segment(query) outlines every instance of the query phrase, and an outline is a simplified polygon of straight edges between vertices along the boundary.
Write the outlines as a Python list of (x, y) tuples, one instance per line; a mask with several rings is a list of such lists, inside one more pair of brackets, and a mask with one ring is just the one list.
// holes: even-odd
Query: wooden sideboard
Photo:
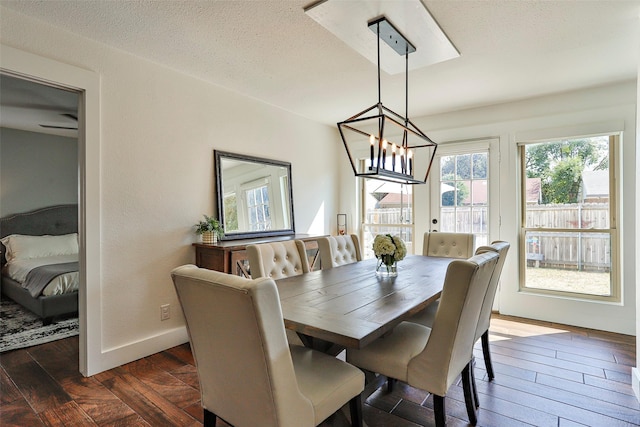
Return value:
[(296, 234), (297, 235), (269, 237), (252, 239), (221, 241), (215, 244), (193, 243), (196, 250), (196, 265), (199, 267), (247, 277), (250, 277), (248, 273), (248, 264), (246, 250), (246, 245), (293, 240), (300, 240), (304, 242), (309, 259), (309, 263), (311, 270), (315, 270), (319, 268), (318, 249), (317, 238), (322, 236), (318, 235)]

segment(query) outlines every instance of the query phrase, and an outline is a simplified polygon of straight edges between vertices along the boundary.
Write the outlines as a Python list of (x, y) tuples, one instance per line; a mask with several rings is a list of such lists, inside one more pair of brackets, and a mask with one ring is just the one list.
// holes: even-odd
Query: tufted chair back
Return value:
[(362, 259), (361, 251), (358, 236), (353, 234), (348, 236), (336, 236), (322, 237), (317, 240), (322, 267), (323, 270), (363, 260)]
[(472, 257), (474, 253), (475, 237), (472, 233), (459, 233), (437, 232), (430, 233), (428, 232), (424, 234), (423, 249), (423, 255), (428, 256), (444, 257), (466, 259)]
[(310, 271), (308, 259), (306, 255), (306, 250), (303, 242), (298, 240), (290, 240), (292, 241), (275, 242), (253, 245), (247, 245), (246, 249), (252, 278), (269, 277), (275, 280), (286, 277), (299, 275)]

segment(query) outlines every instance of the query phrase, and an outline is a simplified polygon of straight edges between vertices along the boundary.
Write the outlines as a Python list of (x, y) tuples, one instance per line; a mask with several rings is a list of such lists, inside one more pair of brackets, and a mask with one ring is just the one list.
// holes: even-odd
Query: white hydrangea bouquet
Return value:
[(407, 252), (405, 242), (398, 236), (393, 236), (389, 234), (375, 236), (373, 244), (373, 250), (378, 261), (376, 269), (376, 274), (383, 276), (397, 276), (397, 262), (405, 258)]

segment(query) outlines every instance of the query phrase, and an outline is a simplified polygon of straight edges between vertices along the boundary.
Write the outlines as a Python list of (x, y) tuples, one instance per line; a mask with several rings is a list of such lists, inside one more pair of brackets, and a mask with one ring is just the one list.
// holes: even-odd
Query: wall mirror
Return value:
[(214, 150), (214, 165), (216, 178), (217, 206), (218, 219), (223, 223), (225, 232), (223, 240), (228, 240), (269, 236), (291, 235), (295, 233), (291, 179), (291, 163)]

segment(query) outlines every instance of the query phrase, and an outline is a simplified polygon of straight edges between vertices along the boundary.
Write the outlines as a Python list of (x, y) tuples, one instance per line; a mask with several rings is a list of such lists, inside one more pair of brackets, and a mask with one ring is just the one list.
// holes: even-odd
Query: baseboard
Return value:
[(637, 367), (633, 367), (632, 370), (632, 388), (638, 401), (640, 402), (640, 371)]
[(91, 376), (99, 373), (154, 354), (175, 346), (182, 344), (189, 341), (186, 325), (143, 340), (113, 348), (104, 350), (100, 353), (99, 360), (92, 360), (91, 364), (88, 368), (87, 376)]

